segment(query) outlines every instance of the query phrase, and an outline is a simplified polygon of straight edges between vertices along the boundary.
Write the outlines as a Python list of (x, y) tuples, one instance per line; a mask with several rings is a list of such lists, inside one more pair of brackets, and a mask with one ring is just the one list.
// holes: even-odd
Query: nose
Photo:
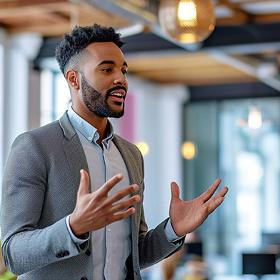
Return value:
[(114, 82), (113, 80), (114, 85), (121, 85), (127, 87), (127, 78), (122, 72), (121, 74), (115, 77)]

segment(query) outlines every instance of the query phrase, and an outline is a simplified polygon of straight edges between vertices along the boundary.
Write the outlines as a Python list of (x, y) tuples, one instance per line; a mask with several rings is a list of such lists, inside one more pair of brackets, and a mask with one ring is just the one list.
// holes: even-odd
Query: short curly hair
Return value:
[(105, 27), (98, 24), (93, 24), (95, 25), (82, 27), (83, 26), (75, 26), (71, 33), (65, 35), (61, 42), (60, 42), (56, 48), (55, 56), (61, 70), (64, 75), (69, 66), (74, 67), (80, 60), (80, 56), (88, 45), (92, 43), (99, 42), (112, 42), (116, 44), (120, 49), (124, 44), (120, 38), (120, 34), (115, 32), (114, 28), (110, 27)]

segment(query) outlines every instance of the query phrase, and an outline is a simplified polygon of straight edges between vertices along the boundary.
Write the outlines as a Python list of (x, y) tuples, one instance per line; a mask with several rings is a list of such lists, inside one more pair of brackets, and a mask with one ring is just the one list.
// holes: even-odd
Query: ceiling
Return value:
[(122, 33), (126, 42), (124, 49), (128, 59), (130, 73), (161, 83), (181, 83), (191, 86), (198, 86), (228, 84), (259, 81), (280, 92), (280, 82), (278, 78), (278, 67), (280, 44), (280, 0), (215, 0), (216, 28), (211, 36), (201, 44), (195, 45), (183, 45), (169, 39), (159, 28), (157, 13), (160, 0), (5, 0), (0, 0), (0, 26), (11, 34), (27, 32), (33, 32), (41, 34), (45, 39), (39, 57), (52, 56), (54, 47), (62, 34), (69, 32), (74, 25), (90, 25), (94, 22), (114, 27)]

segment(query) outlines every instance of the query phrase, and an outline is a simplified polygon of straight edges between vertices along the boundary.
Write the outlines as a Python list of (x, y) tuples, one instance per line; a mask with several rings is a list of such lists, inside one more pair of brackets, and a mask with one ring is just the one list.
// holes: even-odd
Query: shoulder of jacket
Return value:
[(55, 135), (59, 134), (59, 131), (62, 131), (58, 121), (54, 121), (54, 122), (48, 124), (41, 127), (37, 128), (24, 132), (20, 134), (15, 138), (14, 143), (21, 142), (26, 142), (24, 141), (31, 142), (29, 141), (35, 142), (41, 139), (49, 139)]

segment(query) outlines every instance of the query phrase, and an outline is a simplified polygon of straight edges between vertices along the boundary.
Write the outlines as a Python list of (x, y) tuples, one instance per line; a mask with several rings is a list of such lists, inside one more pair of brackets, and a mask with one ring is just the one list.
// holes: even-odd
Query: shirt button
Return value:
[(67, 250), (63, 252), (63, 257), (68, 256), (69, 256), (69, 250), (68, 252)]
[(92, 141), (92, 138), (90, 137), (87, 138), (89, 139), (87, 140)]

